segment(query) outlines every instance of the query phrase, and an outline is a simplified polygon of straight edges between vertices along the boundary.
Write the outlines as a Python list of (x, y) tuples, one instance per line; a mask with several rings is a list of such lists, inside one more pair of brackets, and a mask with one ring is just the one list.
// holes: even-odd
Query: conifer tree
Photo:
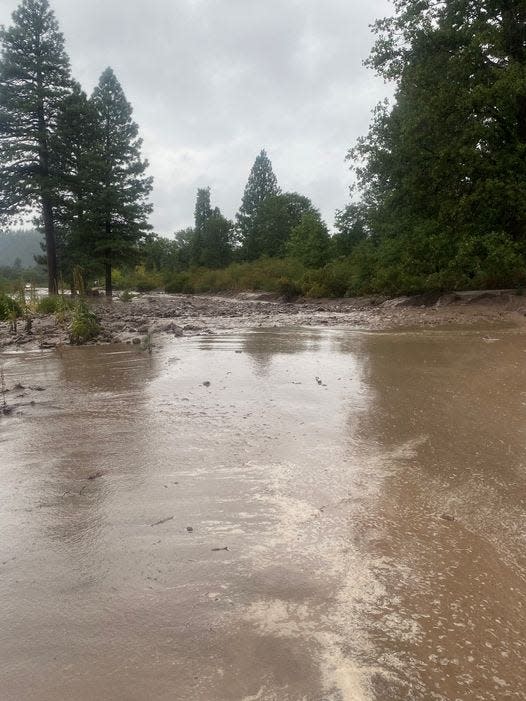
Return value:
[(203, 236), (205, 227), (207, 222), (212, 215), (211, 198), (210, 187), (206, 188), (199, 188), (197, 192), (196, 202), (194, 214), (194, 222), (195, 224), (191, 250), (191, 261), (193, 265), (201, 265), (201, 257), (203, 245)]
[(152, 179), (145, 174), (149, 163), (141, 157), (142, 140), (138, 137), (138, 127), (132, 118), (132, 108), (126, 98), (123, 90), (112, 69), (108, 68), (103, 73), (92, 97), (92, 103), (96, 111), (101, 135), (99, 147), (99, 157), (94, 165), (100, 185), (90, 209), (92, 234), (90, 243), (94, 257), (104, 265), (106, 296), (112, 297), (112, 269), (114, 265), (135, 261), (140, 243), (145, 240), (150, 229), (147, 218), (153, 209), (148, 200), (152, 187)]
[(0, 63), (0, 220), (4, 221), (27, 214), (38, 207), (41, 213), (45, 237), (49, 292), (54, 295), (58, 290), (54, 205), (56, 183), (51, 166), (50, 140), (55, 128), (61, 104), (70, 89), (70, 71), (62, 34), (47, 0), (23, 0), (12, 16), (12, 27), (0, 29), (0, 41), (2, 48)]
[(245, 258), (252, 259), (257, 257), (257, 234), (255, 223), (259, 209), (268, 196), (281, 194), (277, 183), (277, 179), (273, 171), (271, 162), (265, 150), (262, 150), (256, 159), (251, 171), (244, 193), (240, 210), (236, 216), (238, 233)]
[(96, 262), (92, 260), (92, 253), (90, 241), (90, 228), (93, 222), (93, 211), (99, 191), (100, 184), (98, 177), (101, 172), (101, 150), (102, 136), (95, 107), (78, 83), (74, 82), (71, 93), (64, 101), (57, 120), (57, 127), (52, 139), (53, 170), (57, 173), (57, 203), (55, 208), (56, 218), (58, 261), (61, 276), (65, 279), (69, 277), (74, 266), (81, 266), (86, 273), (98, 274)]
[(209, 268), (221, 268), (227, 265), (231, 262), (232, 252), (232, 238), (233, 226), (232, 222), (225, 218), (217, 206), (213, 211), (203, 227), (201, 243), (202, 247), (201, 251), (200, 264)]

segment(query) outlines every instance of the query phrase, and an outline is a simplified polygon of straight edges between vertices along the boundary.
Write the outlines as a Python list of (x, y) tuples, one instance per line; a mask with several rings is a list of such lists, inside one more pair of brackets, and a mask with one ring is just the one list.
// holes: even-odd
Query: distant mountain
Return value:
[(42, 236), (39, 232), (32, 230), (14, 230), (16, 231), (0, 232), (0, 266), (13, 266), (18, 258), (22, 267), (34, 267), (36, 264), (34, 258), (35, 255), (42, 255), (42, 250), (40, 244), (42, 240)]

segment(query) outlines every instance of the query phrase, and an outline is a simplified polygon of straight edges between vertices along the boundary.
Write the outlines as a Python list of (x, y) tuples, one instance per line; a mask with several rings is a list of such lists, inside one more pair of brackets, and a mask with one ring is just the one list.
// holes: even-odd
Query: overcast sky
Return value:
[[(351, 177), (344, 156), (357, 137), (367, 132), (372, 107), (389, 92), (389, 88), (362, 66), (373, 41), (369, 25), (375, 18), (389, 14), (389, 0), (175, 0), (50, 0), (65, 36), (74, 74), (90, 94), (103, 69), (112, 65), (132, 105), (144, 139), (144, 151), (155, 179), (153, 225), (158, 233), (169, 233), (192, 224), (196, 188), (211, 186), (213, 203), (231, 218), (237, 211), (252, 163), (262, 147), (267, 149), (282, 189), (308, 195), (332, 226), (335, 210), (346, 204)], [(0, 0), (0, 24), (7, 24), (19, 0)]]

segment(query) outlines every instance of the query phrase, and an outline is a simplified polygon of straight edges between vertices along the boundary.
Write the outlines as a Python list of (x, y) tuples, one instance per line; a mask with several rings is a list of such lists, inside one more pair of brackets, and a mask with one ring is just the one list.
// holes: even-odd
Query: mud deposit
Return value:
[(126, 344), (0, 354), (13, 413), (0, 418), (0, 695), (3, 701), (372, 701), (498, 701), (525, 698), (526, 618), (526, 335), (518, 328), (378, 333), (302, 327), (216, 331), (215, 335), (163, 339), (151, 355)]

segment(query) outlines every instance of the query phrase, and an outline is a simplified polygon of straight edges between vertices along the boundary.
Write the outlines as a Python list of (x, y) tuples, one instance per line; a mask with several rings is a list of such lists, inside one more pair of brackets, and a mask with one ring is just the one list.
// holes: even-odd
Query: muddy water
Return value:
[(334, 330), (263, 330), (170, 341), (151, 355), (126, 347), (91, 348), (1, 356), (9, 388), (17, 382), (46, 390), (20, 390), (7, 396), (21, 404), (18, 415), (0, 420), (0, 655), (1, 697), (4, 701), (144, 701), (355, 701), (412, 699), (444, 701), (526, 699), (526, 336), (509, 330), (372, 334)]

